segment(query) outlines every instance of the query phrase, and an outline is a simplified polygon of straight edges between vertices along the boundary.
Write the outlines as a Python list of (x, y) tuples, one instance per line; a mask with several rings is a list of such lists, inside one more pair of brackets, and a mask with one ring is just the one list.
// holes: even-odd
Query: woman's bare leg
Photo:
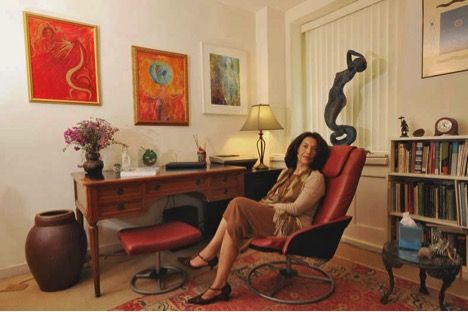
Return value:
[[(210, 260), (215, 257), (218, 253), (221, 247), (222, 242), (226, 232), (227, 224), (226, 220), (223, 217), (213, 237), (210, 241), (199, 253), (204, 259)], [(205, 261), (199, 257), (194, 257), (190, 262), (194, 267), (206, 265)]]
[[(225, 231), (220, 251), (220, 256), (217, 270), (215, 278), (210, 288), (219, 289), (225, 286), (227, 282), (232, 267), (238, 255), (239, 251), (236, 245), (230, 236), (229, 232)], [(209, 299), (215, 296), (220, 294), (219, 290), (208, 289), (202, 296), (202, 299)]]

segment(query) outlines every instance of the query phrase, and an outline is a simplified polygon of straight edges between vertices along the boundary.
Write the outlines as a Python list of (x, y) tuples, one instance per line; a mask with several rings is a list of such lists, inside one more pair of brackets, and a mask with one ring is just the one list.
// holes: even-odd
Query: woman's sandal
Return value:
[[(204, 267), (208, 266), (212, 269), (217, 265), (218, 261), (218, 257), (216, 256), (213, 258), (209, 260), (200, 255), (200, 253), (199, 253), (194, 257), (193, 258), (187, 257), (179, 257), (178, 260), (180, 263), (192, 269), (200, 269)], [(198, 257), (206, 263), (206, 265), (198, 266), (194, 266), (191, 264), (191, 260), (196, 258), (197, 257)]]
[(208, 299), (203, 299), (202, 297), (205, 292), (189, 299), (188, 300), (187, 302), (191, 304), (201, 305), (205, 305), (213, 303), (222, 300), (228, 301), (230, 297), (231, 291), (232, 290), (228, 282), (224, 287), (220, 288), (215, 288), (209, 287), (210, 290), (216, 291), (220, 291), (220, 294)]

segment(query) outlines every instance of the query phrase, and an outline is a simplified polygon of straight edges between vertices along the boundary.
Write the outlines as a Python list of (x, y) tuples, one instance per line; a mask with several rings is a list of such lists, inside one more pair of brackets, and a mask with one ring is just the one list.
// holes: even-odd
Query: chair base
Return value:
[[(172, 266), (163, 266), (158, 270), (155, 268), (149, 268), (134, 274), (130, 282), (130, 288), (137, 293), (146, 295), (159, 294), (165, 293), (171, 291), (180, 287), (185, 283), (186, 279), (186, 272), (179, 268)], [(150, 279), (154, 280), (155, 284), (155, 289), (151, 290), (143, 289), (136, 286), (137, 282), (141, 279)], [(166, 283), (173, 275), (179, 275), (174, 277), (171, 281), (171, 285), (167, 287)]]
[[(250, 272), (247, 278), (247, 284), (251, 290), (260, 296), (269, 300), (281, 303), (292, 304), (306, 304), (320, 301), (325, 299), (333, 293), (335, 288), (335, 283), (331, 276), (317, 266), (311, 265), (306, 262), (299, 259), (292, 259), (288, 256), (287, 259), (282, 261), (277, 261), (264, 263), (253, 268)], [(279, 296), (280, 292), (289, 285), (294, 285), (294, 279), (304, 279), (316, 282), (328, 284), (319, 293), (312, 296), (303, 296), (304, 298), (293, 300), (284, 299)], [(262, 290), (255, 286), (254, 287), (253, 278), (261, 276), (261, 269), (267, 267), (277, 272), (276, 278), (280, 280), (277, 282), (267, 283), (274, 286), (268, 291)], [(292, 268), (293, 264), (306, 269), (306, 271), (316, 273), (312, 275), (304, 274)]]

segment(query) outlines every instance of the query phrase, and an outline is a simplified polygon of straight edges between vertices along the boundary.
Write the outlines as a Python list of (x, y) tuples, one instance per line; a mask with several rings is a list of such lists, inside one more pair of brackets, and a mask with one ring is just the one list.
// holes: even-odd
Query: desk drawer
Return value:
[(215, 175), (211, 177), (210, 182), (210, 187), (226, 187), (235, 186), (239, 184), (239, 177), (243, 178), (242, 177), (242, 175), (236, 174), (224, 174), (222, 175)]
[(133, 183), (131, 184), (117, 184), (109, 186), (101, 187), (97, 189), (97, 198), (98, 202), (119, 201), (124, 201), (134, 199), (143, 195), (143, 184)]
[(185, 178), (181, 178), (165, 179), (166, 180), (148, 182), (146, 186), (146, 193), (149, 195), (158, 195), (158, 196), (174, 194), (181, 192), (191, 192), (200, 190), (206, 188), (208, 181), (207, 177), (195, 177), (189, 178), (183, 177)]
[(226, 187), (222, 187), (210, 188), (208, 199), (211, 201), (215, 201), (227, 199), (231, 199), (234, 197), (243, 195), (238, 185), (234, 185), (236, 186)]
[(99, 217), (115, 217), (127, 215), (131, 213), (134, 213), (143, 211), (143, 205), (141, 199), (136, 201), (121, 201), (105, 204), (101, 204), (98, 211)]

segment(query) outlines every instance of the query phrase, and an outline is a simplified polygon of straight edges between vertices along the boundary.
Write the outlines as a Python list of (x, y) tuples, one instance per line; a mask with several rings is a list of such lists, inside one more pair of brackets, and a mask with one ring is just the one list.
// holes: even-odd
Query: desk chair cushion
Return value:
[(171, 221), (166, 223), (143, 227), (126, 229), (119, 231), (119, 238), (124, 249), (128, 255), (132, 255), (144, 253), (148, 253), (180, 248), (196, 242), (200, 239), (201, 235), (200, 230), (188, 224), (177, 221)]

